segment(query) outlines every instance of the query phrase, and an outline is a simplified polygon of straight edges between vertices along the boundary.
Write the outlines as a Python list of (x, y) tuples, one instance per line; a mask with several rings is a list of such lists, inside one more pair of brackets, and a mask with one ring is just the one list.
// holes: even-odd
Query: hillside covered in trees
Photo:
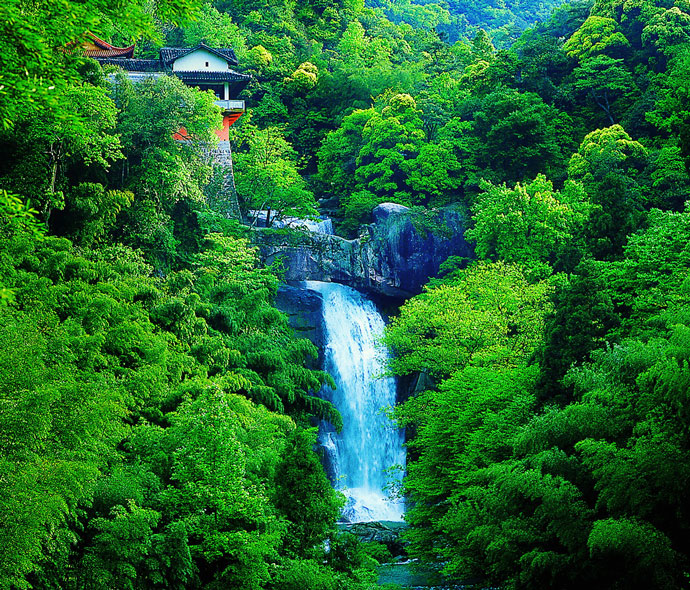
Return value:
[[(386, 549), (337, 532), (335, 524), (344, 499), (331, 488), (314, 449), (316, 419), (339, 425), (338, 412), (316, 394), (331, 377), (315, 368), (316, 347), (295, 335), (274, 303), (282, 269), (261, 265), (246, 226), (222, 214), (222, 173), (207, 155), (222, 119), (212, 96), (166, 76), (137, 84), (83, 56), (79, 46), (89, 31), (118, 45), (137, 41), (135, 57), (151, 57), (163, 46), (232, 47), (251, 82), (243, 94), (251, 108), (230, 130), (241, 211), (270, 208), (279, 217), (332, 214), (341, 235), (355, 238), (380, 202), (400, 203), (429, 220), (440, 207), (453, 207), (467, 218), (474, 259), (450, 258), (421, 294), (404, 303), (386, 332), (392, 374), (423, 377), (427, 387), (394, 410), (408, 432), (408, 554), (441, 569), (449, 578), (509, 589), (681, 589), (690, 585), (690, 413), (690, 5), (687, 0), (572, 0), (568, 2), (478, 2), (217, 0), (5, 2), (0, 10), (0, 365), (0, 588), (227, 588), (253, 590), (361, 590), (376, 587), (375, 564), (386, 559)], [(172, 135), (183, 126), (192, 140), (176, 142)]]

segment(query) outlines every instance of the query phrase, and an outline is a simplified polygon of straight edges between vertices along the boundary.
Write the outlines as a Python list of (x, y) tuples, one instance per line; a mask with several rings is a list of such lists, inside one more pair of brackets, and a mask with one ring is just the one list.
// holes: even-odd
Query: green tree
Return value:
[[(657, 76), (653, 80), (653, 87), (658, 96), (655, 108), (645, 116), (656, 128), (665, 133), (672, 133), (677, 136), (686, 128), (690, 119), (690, 111), (687, 106), (690, 93), (690, 84), (685, 73), (690, 64), (690, 51), (679, 51), (677, 55), (669, 60), (666, 72)], [(687, 154), (684, 158), (688, 161)]]
[(52, 210), (63, 210), (69, 185), (68, 173), (72, 170), (92, 166), (97, 169), (107, 170), (115, 160), (122, 158), (120, 139), (115, 132), (117, 109), (104, 88), (86, 83), (71, 86), (60, 93), (59, 100), (69, 106), (69, 112), (56, 113), (49, 111), (41, 116), (26, 118), (22, 116), (15, 121), (15, 131), (7, 139), (22, 157), (14, 161), (3, 179), (5, 183), (16, 191), (24, 194), (41, 213), (45, 221), (49, 220)]
[[(174, 265), (189, 252), (184, 252), (185, 244), (177, 250), (183, 240), (182, 231), (186, 224), (195, 222), (194, 212), (206, 206), (205, 188), (211, 179), (212, 169), (206, 153), (218, 140), (213, 130), (221, 128), (220, 109), (214, 105), (215, 97), (211, 92), (203, 92), (188, 87), (172, 75), (148, 79), (133, 85), (123, 74), (119, 74), (112, 93), (120, 112), (117, 130), (121, 135), (125, 158), (111, 174), (116, 188), (130, 191), (135, 195), (131, 207), (124, 210), (112, 237), (135, 247), (141, 247), (155, 264), (166, 268)], [(184, 139), (175, 139), (177, 132), (184, 133)], [(191, 246), (192, 253), (200, 246), (196, 243)]]
[(429, 288), (422, 294), (412, 299), (402, 308), (399, 316), (393, 319), (386, 333), (385, 341), (395, 355), (390, 364), (392, 371), (400, 375), (424, 372), (435, 378), (445, 378), (468, 365), (514, 366), (523, 362), (531, 355), (540, 338), (543, 327), (543, 317), (550, 307), (548, 297), (550, 289), (545, 283), (528, 284), (521, 267), (515, 264), (478, 262), (444, 284)]
[(637, 92), (633, 77), (625, 67), (622, 59), (613, 59), (603, 54), (594, 58), (584, 60), (579, 67), (575, 69), (574, 74), (575, 78), (574, 89), (588, 96), (605, 114), (611, 125), (615, 125), (614, 112), (618, 104), (623, 103)]
[(576, 267), (570, 279), (559, 283), (553, 297), (554, 310), (546, 319), (543, 343), (536, 355), (541, 371), (536, 390), (540, 402), (555, 401), (559, 403), (568, 403), (573, 397), (573, 383), (564, 383), (563, 379), (571, 366), (580, 365), (588, 361), (591, 352), (600, 348), (607, 342), (615, 343), (611, 335), (620, 324), (621, 319), (615, 308), (611, 294), (607, 291), (605, 278), (601, 276), (600, 269), (590, 260), (586, 259)]
[(286, 217), (311, 217), (317, 215), (316, 201), (299, 172), (297, 164), (297, 154), (278, 128), (269, 128), (263, 131), (253, 127), (245, 127), (245, 138), (242, 145), (235, 155), (236, 184), (239, 195), (247, 211), (265, 212), (266, 226), (270, 227), (274, 220)]
[(646, 164), (647, 152), (643, 145), (631, 138), (619, 124), (594, 131), (585, 136), (577, 152), (571, 157), (568, 169), (568, 177), (572, 180), (582, 183), (593, 205), (588, 224), (588, 231), (590, 250), (595, 256), (602, 257), (614, 256), (620, 253), (623, 244), (627, 235), (637, 228), (641, 220), (644, 201), (643, 193), (637, 179), (639, 172)]
[(203, 4), (199, 13), (195, 15), (195, 20), (186, 24), (183, 30), (185, 45), (192, 48), (202, 42), (212, 47), (229, 47), (233, 49), (240, 63), (245, 64), (248, 50), (246, 46), (246, 35), (227, 13), (219, 12), (212, 4)]
[(563, 146), (556, 140), (572, 126), (568, 116), (542, 101), (538, 96), (532, 93), (520, 93), (515, 90), (499, 90), (486, 96), (473, 114), (473, 139), (469, 147), (472, 162), (478, 171), (474, 178), (477, 185), (482, 176), (490, 181), (512, 183), (532, 178), (541, 173), (555, 179), (562, 177)]
[(333, 489), (326, 476), (317, 455), (313, 451), (316, 441), (316, 431), (294, 430), (287, 438), (285, 450), (276, 470), (275, 491), (276, 495), (275, 504), (289, 523), (284, 543), (288, 550), (301, 557), (311, 557), (319, 553), (326, 538), (333, 533), (333, 524), (337, 519), (343, 504), (343, 497)]
[[(0, 108), (3, 129), (11, 128), (19, 118), (36, 118), (45, 116), (46, 112), (59, 121), (69, 121), (73, 114), (70, 102), (64, 100), (64, 94), (79, 78), (79, 71), (85, 60), (76, 46), (87, 38), (87, 32), (111, 31), (115, 22), (126, 40), (143, 35), (160, 38), (156, 21), (179, 23), (195, 12), (202, 3), (196, 0), (163, 1), (156, 4), (153, 8), (144, 2), (120, 0), (106, 4), (95, 2), (76, 2), (69, 0), (59, 4), (40, 2), (28, 4), (19, 0), (7, 0), (0, 9), (0, 23), (3, 32), (0, 48)], [(65, 51), (66, 47), (76, 48), (72, 51)]]
[(260, 477), (261, 470), (274, 470), (281, 437), (291, 426), (289, 418), (270, 414), (264, 409), (252, 407), (247, 400), (226, 394), (214, 388), (203, 393), (193, 401), (182, 405), (162, 443), (171, 455), (169, 484), (160, 496), (167, 518), (184, 521), (190, 538), (190, 551), (202, 584), (217, 588), (229, 586), (246, 589), (261, 589), (269, 579), (268, 560), (274, 556), (280, 539), (278, 523), (272, 512), (269, 498)]
[(657, 52), (670, 57), (683, 50), (683, 46), (690, 42), (690, 15), (677, 6), (673, 6), (667, 10), (655, 14), (644, 28), (642, 32), (642, 40), (644, 44), (653, 46)]
[(563, 191), (554, 191), (552, 183), (540, 174), (533, 182), (524, 185), (518, 184), (511, 190), (506, 185), (496, 186), (486, 182), (481, 185), (483, 191), (477, 198), (473, 208), (474, 227), (465, 232), (466, 238), (476, 241), (475, 250), (479, 257), (521, 264), (538, 275), (549, 274), (550, 267), (562, 268), (564, 264), (576, 262), (584, 245), (577, 246), (577, 241), (582, 239), (582, 231), (589, 209), (586, 196), (581, 185), (567, 181)]
[[(0, 587), (29, 587), (24, 576), (34, 571), (42, 560), (47, 546), (65, 553), (75, 538), (65, 525), (76, 518), (80, 505), (89, 498), (90, 489), (107, 461), (114, 459), (115, 444), (123, 434), (121, 419), (125, 413), (122, 391), (110, 376), (76, 371), (69, 362), (51, 355), (52, 347), (70, 342), (69, 328), (54, 326), (46, 336), (39, 325), (46, 319), (37, 313), (30, 315), (2, 308), (3, 326), (0, 336), (0, 344), (3, 350), (0, 376), (3, 410), (0, 422), (2, 501), (0, 527), (5, 540), (0, 557)], [(23, 295), (17, 291), (17, 299), (20, 303)]]
[(416, 197), (407, 185), (405, 172), (406, 166), (405, 162), (417, 158), (424, 137), (421, 120), (413, 98), (406, 94), (396, 94), (391, 97), (387, 106), (383, 108), (380, 114), (376, 112), (366, 124), (362, 133), (363, 144), (359, 152), (355, 177), (360, 185), (378, 196), (381, 202), (390, 200), (410, 204), (416, 201)]
[(658, 152), (654, 161), (654, 169), (651, 174), (652, 185), (655, 195), (652, 204), (663, 209), (682, 210), (688, 197), (690, 179), (682, 157), (681, 148), (671, 145), (667, 145)]
[(602, 56), (613, 58), (621, 57), (630, 46), (629, 42), (619, 30), (616, 21), (612, 18), (591, 15), (582, 25), (566, 42), (563, 47), (564, 51), (571, 57), (577, 58), (581, 61)]
[[(689, 477), (688, 415), (684, 405), (688, 380), (688, 330), (687, 269), (680, 271), (686, 253), (686, 213), (655, 212), (650, 218), (650, 228), (631, 238), (622, 261), (589, 263), (579, 269), (581, 279), (565, 292), (571, 303), (556, 298), (564, 319), (577, 308), (608, 307), (572, 321), (582, 329), (615, 310), (620, 315), (641, 300), (622, 327), (604, 323), (590, 333), (586, 348), (574, 341), (564, 349), (591, 355), (576, 360), (563, 380), (574, 396), (559, 406), (548, 404), (539, 411), (534, 395), (536, 365), (511, 368), (468, 365), (434, 390), (419, 394), (404, 405), (400, 416), (416, 426), (417, 436), (411, 442), (420, 460), (411, 466), (407, 485), (417, 502), (412, 510), (411, 550), (419, 556), (446, 562), (445, 572), (457, 578), (474, 574), (485, 582), (513, 588), (554, 584), (563, 589), (578, 588), (584, 580), (606, 590), (683, 587), (688, 521), (682, 490)], [(576, 330), (572, 327), (561, 333), (573, 337)]]

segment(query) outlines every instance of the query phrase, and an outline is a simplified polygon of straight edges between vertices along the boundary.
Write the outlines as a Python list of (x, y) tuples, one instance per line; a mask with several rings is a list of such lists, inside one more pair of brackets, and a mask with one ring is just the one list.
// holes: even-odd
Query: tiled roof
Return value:
[(89, 57), (96, 58), (131, 58), (135, 46), (133, 45), (127, 48), (119, 48), (96, 50), (85, 49), (84, 54)]
[(199, 49), (204, 49), (224, 59), (233, 65), (238, 65), (238, 63), (234, 50), (230, 48), (212, 48), (203, 43), (200, 44), (192, 48), (181, 48), (165, 47), (160, 50), (161, 59), (165, 62), (166, 65), (170, 65), (174, 61), (182, 57)]
[(97, 58), (97, 61), (103, 65), (109, 65), (118, 66), (128, 71), (141, 72), (162, 72), (164, 69), (162, 62), (158, 59), (143, 59), (109, 58)]
[(100, 49), (84, 49), (84, 54), (93, 58), (116, 58), (120, 57), (131, 58), (133, 55), (135, 44), (124, 48), (114, 46), (96, 36), (89, 32), (88, 34), (95, 46)]
[(248, 83), (251, 78), (249, 75), (236, 72), (232, 70), (225, 71), (178, 71), (172, 72), (184, 82), (198, 82), (202, 83), (211, 82), (243, 82)]

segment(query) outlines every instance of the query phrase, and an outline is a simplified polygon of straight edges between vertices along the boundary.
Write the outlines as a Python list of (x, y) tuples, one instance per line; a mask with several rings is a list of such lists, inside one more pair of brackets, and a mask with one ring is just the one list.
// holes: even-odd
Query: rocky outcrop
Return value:
[(307, 338), (316, 345), (319, 351), (319, 358), (314, 364), (314, 368), (323, 368), (322, 356), (325, 345), (325, 340), (323, 316), (323, 300), (320, 294), (311, 290), (285, 285), (281, 285), (278, 290), (275, 303), (277, 307), (287, 315), (290, 326), (294, 329), (298, 336)]
[(359, 239), (349, 240), (336, 236), (297, 230), (275, 230), (258, 228), (253, 233), (253, 240), (259, 247), (262, 258), (268, 264), (280, 259), (286, 270), (286, 281), (316, 280), (338, 282), (368, 292), (389, 296), (407, 298), (420, 292), (429, 278), (436, 275), (440, 266), (450, 255), (470, 257), (473, 251), (464, 239), (465, 217), (457, 208), (445, 208), (433, 213), (421, 213), (396, 204), (384, 203), (376, 208), (373, 213), (374, 223), (364, 226)]
[(384, 544), (394, 557), (405, 555), (405, 543), (401, 536), (407, 526), (403, 523), (390, 522), (384, 523), (374, 521), (368, 522), (340, 525), (339, 528), (354, 535), (364, 542), (376, 542)]

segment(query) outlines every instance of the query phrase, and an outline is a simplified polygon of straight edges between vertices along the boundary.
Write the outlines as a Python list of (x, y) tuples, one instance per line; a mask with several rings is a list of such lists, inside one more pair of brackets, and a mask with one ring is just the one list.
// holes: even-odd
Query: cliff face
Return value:
[(314, 280), (338, 282), (366, 292), (396, 297), (408, 298), (420, 292), (429, 278), (437, 274), (440, 264), (452, 255), (467, 257), (472, 256), (472, 248), (464, 241), (465, 219), (461, 212), (452, 208), (444, 208), (429, 218), (400, 205), (385, 203), (374, 209), (374, 223), (366, 227), (359, 239), (349, 240), (336, 236), (296, 230), (284, 231), (257, 229), (253, 234), (253, 242), (259, 246), (262, 259), (268, 264), (281, 258), (286, 271), (286, 281)]

